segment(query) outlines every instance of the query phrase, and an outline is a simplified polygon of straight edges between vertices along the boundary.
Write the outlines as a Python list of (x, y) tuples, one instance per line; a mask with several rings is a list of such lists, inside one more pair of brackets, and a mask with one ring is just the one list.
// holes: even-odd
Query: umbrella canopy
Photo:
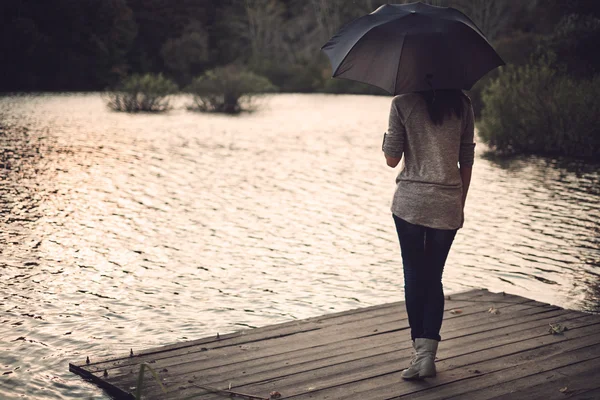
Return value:
[(359, 18), (345, 26), (321, 48), (331, 61), (333, 77), (349, 79), (380, 87), (393, 95), (432, 89), (471, 89), (475, 82), (491, 70), (505, 64), (489, 43), (479, 28), (465, 15), (453, 8), (432, 6), (420, 3), (384, 5), (372, 13)]

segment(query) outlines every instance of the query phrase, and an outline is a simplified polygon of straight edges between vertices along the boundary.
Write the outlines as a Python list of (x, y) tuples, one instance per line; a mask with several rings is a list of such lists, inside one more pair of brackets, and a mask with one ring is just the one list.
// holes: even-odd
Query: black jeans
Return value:
[(403, 264), (405, 287), (405, 299), (412, 339), (423, 338), (441, 340), (439, 333), (441, 328), (444, 308), (444, 296), (442, 282), (442, 276), (445, 263), (457, 230), (441, 230), (412, 224), (394, 215), (393, 216), (400, 243)]

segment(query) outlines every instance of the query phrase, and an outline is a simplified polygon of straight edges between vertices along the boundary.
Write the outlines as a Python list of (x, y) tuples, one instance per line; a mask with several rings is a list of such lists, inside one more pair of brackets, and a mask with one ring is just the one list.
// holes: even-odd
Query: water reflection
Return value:
[[(380, 153), (380, 133), (385, 130), (390, 99), (381, 97), (303, 95), (276, 95), (261, 112), (233, 118), (174, 110), (166, 115), (126, 115), (107, 111), (98, 94), (0, 98), (2, 121), (0, 263), (0, 361), (3, 396), (10, 400), (26, 394), (38, 399), (106, 398), (101, 392), (67, 372), (67, 362), (235, 330), (402, 299), (402, 280), (399, 251), (389, 211), (395, 172), (386, 167)], [(508, 161), (477, 159), (464, 229), (459, 232), (446, 269), (445, 285), (448, 292), (480, 287), (513, 293), (573, 309), (599, 311), (600, 167), (535, 157), (522, 157)]]

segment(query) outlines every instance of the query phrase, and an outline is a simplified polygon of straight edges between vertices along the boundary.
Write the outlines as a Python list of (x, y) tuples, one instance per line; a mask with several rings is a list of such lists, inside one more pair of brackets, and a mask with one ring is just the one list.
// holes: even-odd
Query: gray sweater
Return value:
[(394, 97), (391, 107), (388, 131), (385, 136), (383, 148), (386, 155), (396, 158), (402, 157), (401, 170), (396, 179), (397, 186), (391, 208), (393, 214), (413, 224), (439, 229), (456, 229), (462, 227), (463, 222), (462, 189), (462, 182), (459, 171), (459, 166), (472, 167), (474, 159), (474, 119), (472, 106), (469, 98), (465, 95), (465, 111), (461, 119), (454, 116), (446, 117), (442, 125), (434, 125), (429, 116), (426, 103), (420, 94), (412, 93)]

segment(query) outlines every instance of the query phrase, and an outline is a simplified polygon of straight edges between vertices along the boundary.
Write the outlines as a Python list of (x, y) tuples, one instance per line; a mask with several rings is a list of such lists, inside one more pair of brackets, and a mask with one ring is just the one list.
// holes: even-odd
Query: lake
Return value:
[[(99, 93), (65, 95), (7, 96), (0, 98), (0, 199), (0, 398), (5, 399), (109, 399), (103, 392), (68, 371), (68, 363), (203, 337), (403, 299), (403, 281), (399, 247), (390, 211), (396, 172), (385, 165), (380, 141), (387, 126), (390, 97), (315, 95), (277, 95), (266, 98), (258, 112), (231, 117), (187, 112), (188, 97), (177, 97), (170, 113), (130, 115), (108, 111)], [(444, 280), (446, 294), (477, 288), (508, 292), (575, 310), (600, 312), (600, 165), (541, 157), (520, 157), (508, 160), (487, 156), (485, 146), (479, 142), (463, 230), (459, 231), (446, 265)]]

